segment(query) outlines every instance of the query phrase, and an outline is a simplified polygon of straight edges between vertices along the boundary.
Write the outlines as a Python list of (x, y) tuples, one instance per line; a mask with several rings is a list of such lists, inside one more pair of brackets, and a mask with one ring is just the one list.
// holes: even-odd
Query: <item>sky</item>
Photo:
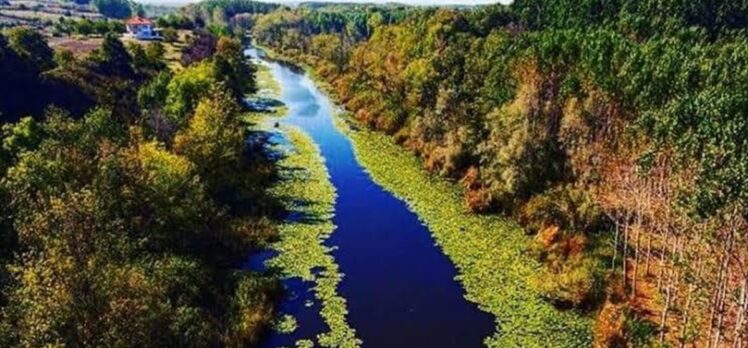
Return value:
[[(314, 0), (320, 2), (344, 2), (367, 3), (382, 3), (395, 2), (414, 5), (453, 5), (457, 4), (464, 5), (493, 4), (491, 3), (509, 3), (513, 0), (393, 0), (331, 0)], [(137, 2), (155, 4), (184, 4), (192, 2), (198, 2), (195, 0), (136, 0)], [(266, 2), (289, 3), (299, 2), (300, 1), (282, 0), (275, 1), (263, 0)]]

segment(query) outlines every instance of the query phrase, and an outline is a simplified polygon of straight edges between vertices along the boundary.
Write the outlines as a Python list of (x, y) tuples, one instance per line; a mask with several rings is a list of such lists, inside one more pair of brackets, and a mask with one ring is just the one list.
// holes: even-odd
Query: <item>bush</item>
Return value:
[(164, 28), (162, 32), (162, 35), (165, 42), (176, 42), (178, 39), (178, 33), (176, 29), (170, 28)]
[(592, 257), (572, 257), (571, 259), (560, 261), (553, 261), (553, 265), (546, 267), (533, 278), (531, 282), (541, 295), (557, 305), (563, 307), (573, 306), (578, 307), (597, 302), (603, 292), (603, 274), (601, 264)]
[(537, 233), (543, 229), (552, 226), (556, 226), (563, 230), (579, 231), (586, 234), (594, 233), (602, 229), (606, 223), (606, 219), (600, 207), (592, 199), (588, 192), (568, 186), (559, 186), (532, 198), (519, 210), (518, 217), (519, 222), (525, 227), (528, 233), (533, 234)]
[(237, 282), (234, 294), (230, 301), (230, 323), (231, 333), (226, 339), (229, 346), (251, 346), (258, 341), (263, 330), (273, 317), (273, 309), (274, 297), (278, 295), (280, 288), (278, 283), (275, 279), (248, 274), (240, 277)]
[[(626, 304), (608, 300), (604, 304), (596, 319), (593, 330), (594, 342), (594, 347), (601, 348), (626, 348), (625, 340)], [(619, 280), (618, 284), (622, 286)]]
[(532, 284), (542, 296), (560, 307), (578, 307), (587, 306), (599, 302), (604, 289), (604, 270), (600, 261), (594, 256), (590, 256), (587, 252), (587, 240), (584, 235), (571, 233), (561, 230), (557, 225), (541, 229), (536, 236), (530, 251), (544, 265), (541, 271), (530, 280)]
[(638, 347), (648, 347), (652, 342), (657, 332), (656, 326), (651, 322), (642, 318), (634, 312), (630, 310), (625, 311), (624, 334), (625, 339), (629, 346)]
[(8, 39), (9, 47), (15, 51), (21, 58), (31, 63), (31, 68), (38, 72), (42, 72), (50, 69), (54, 67), (54, 51), (50, 48), (42, 34), (34, 29), (23, 27), (12, 28), (8, 33)]
[(206, 96), (215, 82), (211, 65), (206, 62), (189, 67), (173, 78), (169, 83), (167, 87), (168, 91), (165, 108), (167, 114), (180, 124), (184, 121), (188, 113), (192, 111), (202, 97)]
[(191, 39), (188, 45), (184, 50), (182, 56), (182, 65), (187, 66), (197, 63), (212, 56), (216, 52), (217, 38), (208, 32), (197, 32), (196, 36)]

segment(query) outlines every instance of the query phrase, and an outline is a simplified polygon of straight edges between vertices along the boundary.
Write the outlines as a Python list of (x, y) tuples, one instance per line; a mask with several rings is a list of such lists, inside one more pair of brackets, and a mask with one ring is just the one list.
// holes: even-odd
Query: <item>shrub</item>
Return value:
[(215, 82), (211, 65), (206, 62), (189, 67), (172, 78), (167, 87), (168, 93), (165, 109), (168, 115), (179, 123), (183, 122), (189, 112), (191, 112), (202, 97), (206, 96)]
[(541, 295), (557, 305), (564, 307), (571, 306), (578, 307), (596, 302), (602, 293), (603, 289), (603, 276), (599, 262), (591, 257), (576, 256), (566, 260), (553, 260), (551, 265), (546, 267), (533, 278), (531, 282)]
[(178, 33), (176, 29), (170, 28), (164, 28), (163, 33), (162, 31), (163, 38), (165, 42), (176, 42), (178, 39)]
[(600, 207), (593, 201), (591, 196), (585, 191), (568, 186), (559, 186), (530, 199), (518, 212), (518, 220), (526, 229), (529, 233), (534, 234), (549, 226), (557, 226), (561, 229), (578, 231), (588, 234), (598, 231), (603, 228), (606, 222), (605, 217)]

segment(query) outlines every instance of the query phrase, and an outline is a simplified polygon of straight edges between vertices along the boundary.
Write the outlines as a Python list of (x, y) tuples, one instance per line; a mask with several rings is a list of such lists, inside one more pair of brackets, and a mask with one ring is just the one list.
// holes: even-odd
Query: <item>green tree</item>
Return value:
[(8, 37), (9, 47), (15, 51), (21, 58), (31, 63), (32, 67), (35, 71), (42, 72), (53, 68), (55, 64), (53, 59), (54, 55), (54, 51), (50, 48), (41, 33), (33, 29), (25, 27), (20, 27), (9, 30)]
[(130, 43), (128, 47), (129, 54), (132, 58), (132, 66), (135, 71), (141, 74), (152, 75), (166, 68), (166, 65), (163, 60), (164, 49), (162, 44), (156, 42), (148, 45), (145, 49), (138, 43)]
[(123, 0), (93, 0), (93, 5), (98, 9), (100, 13), (107, 17), (120, 19), (129, 17), (132, 13), (129, 1)]
[(200, 99), (208, 95), (209, 91), (213, 88), (216, 82), (212, 69), (212, 65), (207, 62), (203, 62), (199, 64), (191, 66), (174, 76), (167, 86), (168, 92), (165, 109), (170, 116), (180, 125), (185, 121), (188, 114), (192, 112)]
[(13, 159), (18, 158), (22, 152), (32, 150), (40, 144), (44, 135), (44, 131), (37, 121), (30, 117), (25, 117), (14, 124), (9, 123), (1, 126), (0, 137), (2, 141), (0, 144), (1, 157), (4, 158), (4, 163), (11, 163)]
[(178, 39), (178, 32), (173, 28), (164, 28), (162, 33), (164, 41), (167, 42), (176, 42)]
[(245, 95), (252, 93), (256, 91), (254, 76), (255, 72), (255, 68), (243, 54), (243, 48), (239, 40), (223, 37), (218, 40), (216, 53), (213, 58), (213, 66), (215, 79), (223, 83), (237, 100), (242, 100)]
[(96, 64), (99, 71), (104, 74), (125, 77), (129, 77), (134, 75), (132, 65), (132, 58), (115, 34), (107, 34), (104, 39), (102, 46), (93, 53), (89, 58)]
[(175, 136), (174, 143), (175, 151), (185, 156), (198, 166), (198, 172), (211, 183), (219, 183), (229, 176), (232, 171), (237, 167), (243, 147), (244, 133), (238, 120), (239, 108), (232, 96), (224, 91), (217, 90), (212, 92), (210, 97), (202, 99), (195, 109), (195, 114), (189, 121), (186, 129)]
[(88, 19), (83, 19), (79, 21), (76, 21), (74, 25), (75, 31), (77, 33), (81, 35), (86, 36), (93, 34), (95, 32), (94, 25), (93, 21), (92, 21)]

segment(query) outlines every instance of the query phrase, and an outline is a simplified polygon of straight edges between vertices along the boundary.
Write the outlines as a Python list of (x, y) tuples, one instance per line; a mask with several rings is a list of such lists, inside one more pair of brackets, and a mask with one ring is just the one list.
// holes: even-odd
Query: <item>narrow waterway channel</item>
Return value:
[[(334, 224), (338, 227), (326, 243), (336, 248), (332, 253), (344, 276), (337, 292), (348, 301), (348, 320), (365, 347), (481, 347), (484, 339), (495, 331), (494, 317), (482, 311), (464, 298), (464, 290), (455, 278), (457, 269), (435, 244), (429, 231), (408, 208), (406, 204), (377, 185), (356, 160), (350, 140), (335, 127), (332, 118), (336, 108), (307, 76), (281, 64), (265, 60), (282, 89), (281, 101), (288, 107), (288, 116), (282, 121), (299, 127), (310, 135), (319, 147), (338, 195), (335, 207)], [(296, 338), (311, 338), (325, 328), (320, 316), (314, 313), (316, 305), (308, 307), (310, 297), (303, 283), (291, 280), (286, 282), (292, 295), (281, 304), (281, 311), (297, 317), (299, 328), (290, 338), (273, 332), (264, 344), (268, 347), (291, 346)], [(262, 59), (256, 50), (250, 49), (248, 53), (255, 58)]]

